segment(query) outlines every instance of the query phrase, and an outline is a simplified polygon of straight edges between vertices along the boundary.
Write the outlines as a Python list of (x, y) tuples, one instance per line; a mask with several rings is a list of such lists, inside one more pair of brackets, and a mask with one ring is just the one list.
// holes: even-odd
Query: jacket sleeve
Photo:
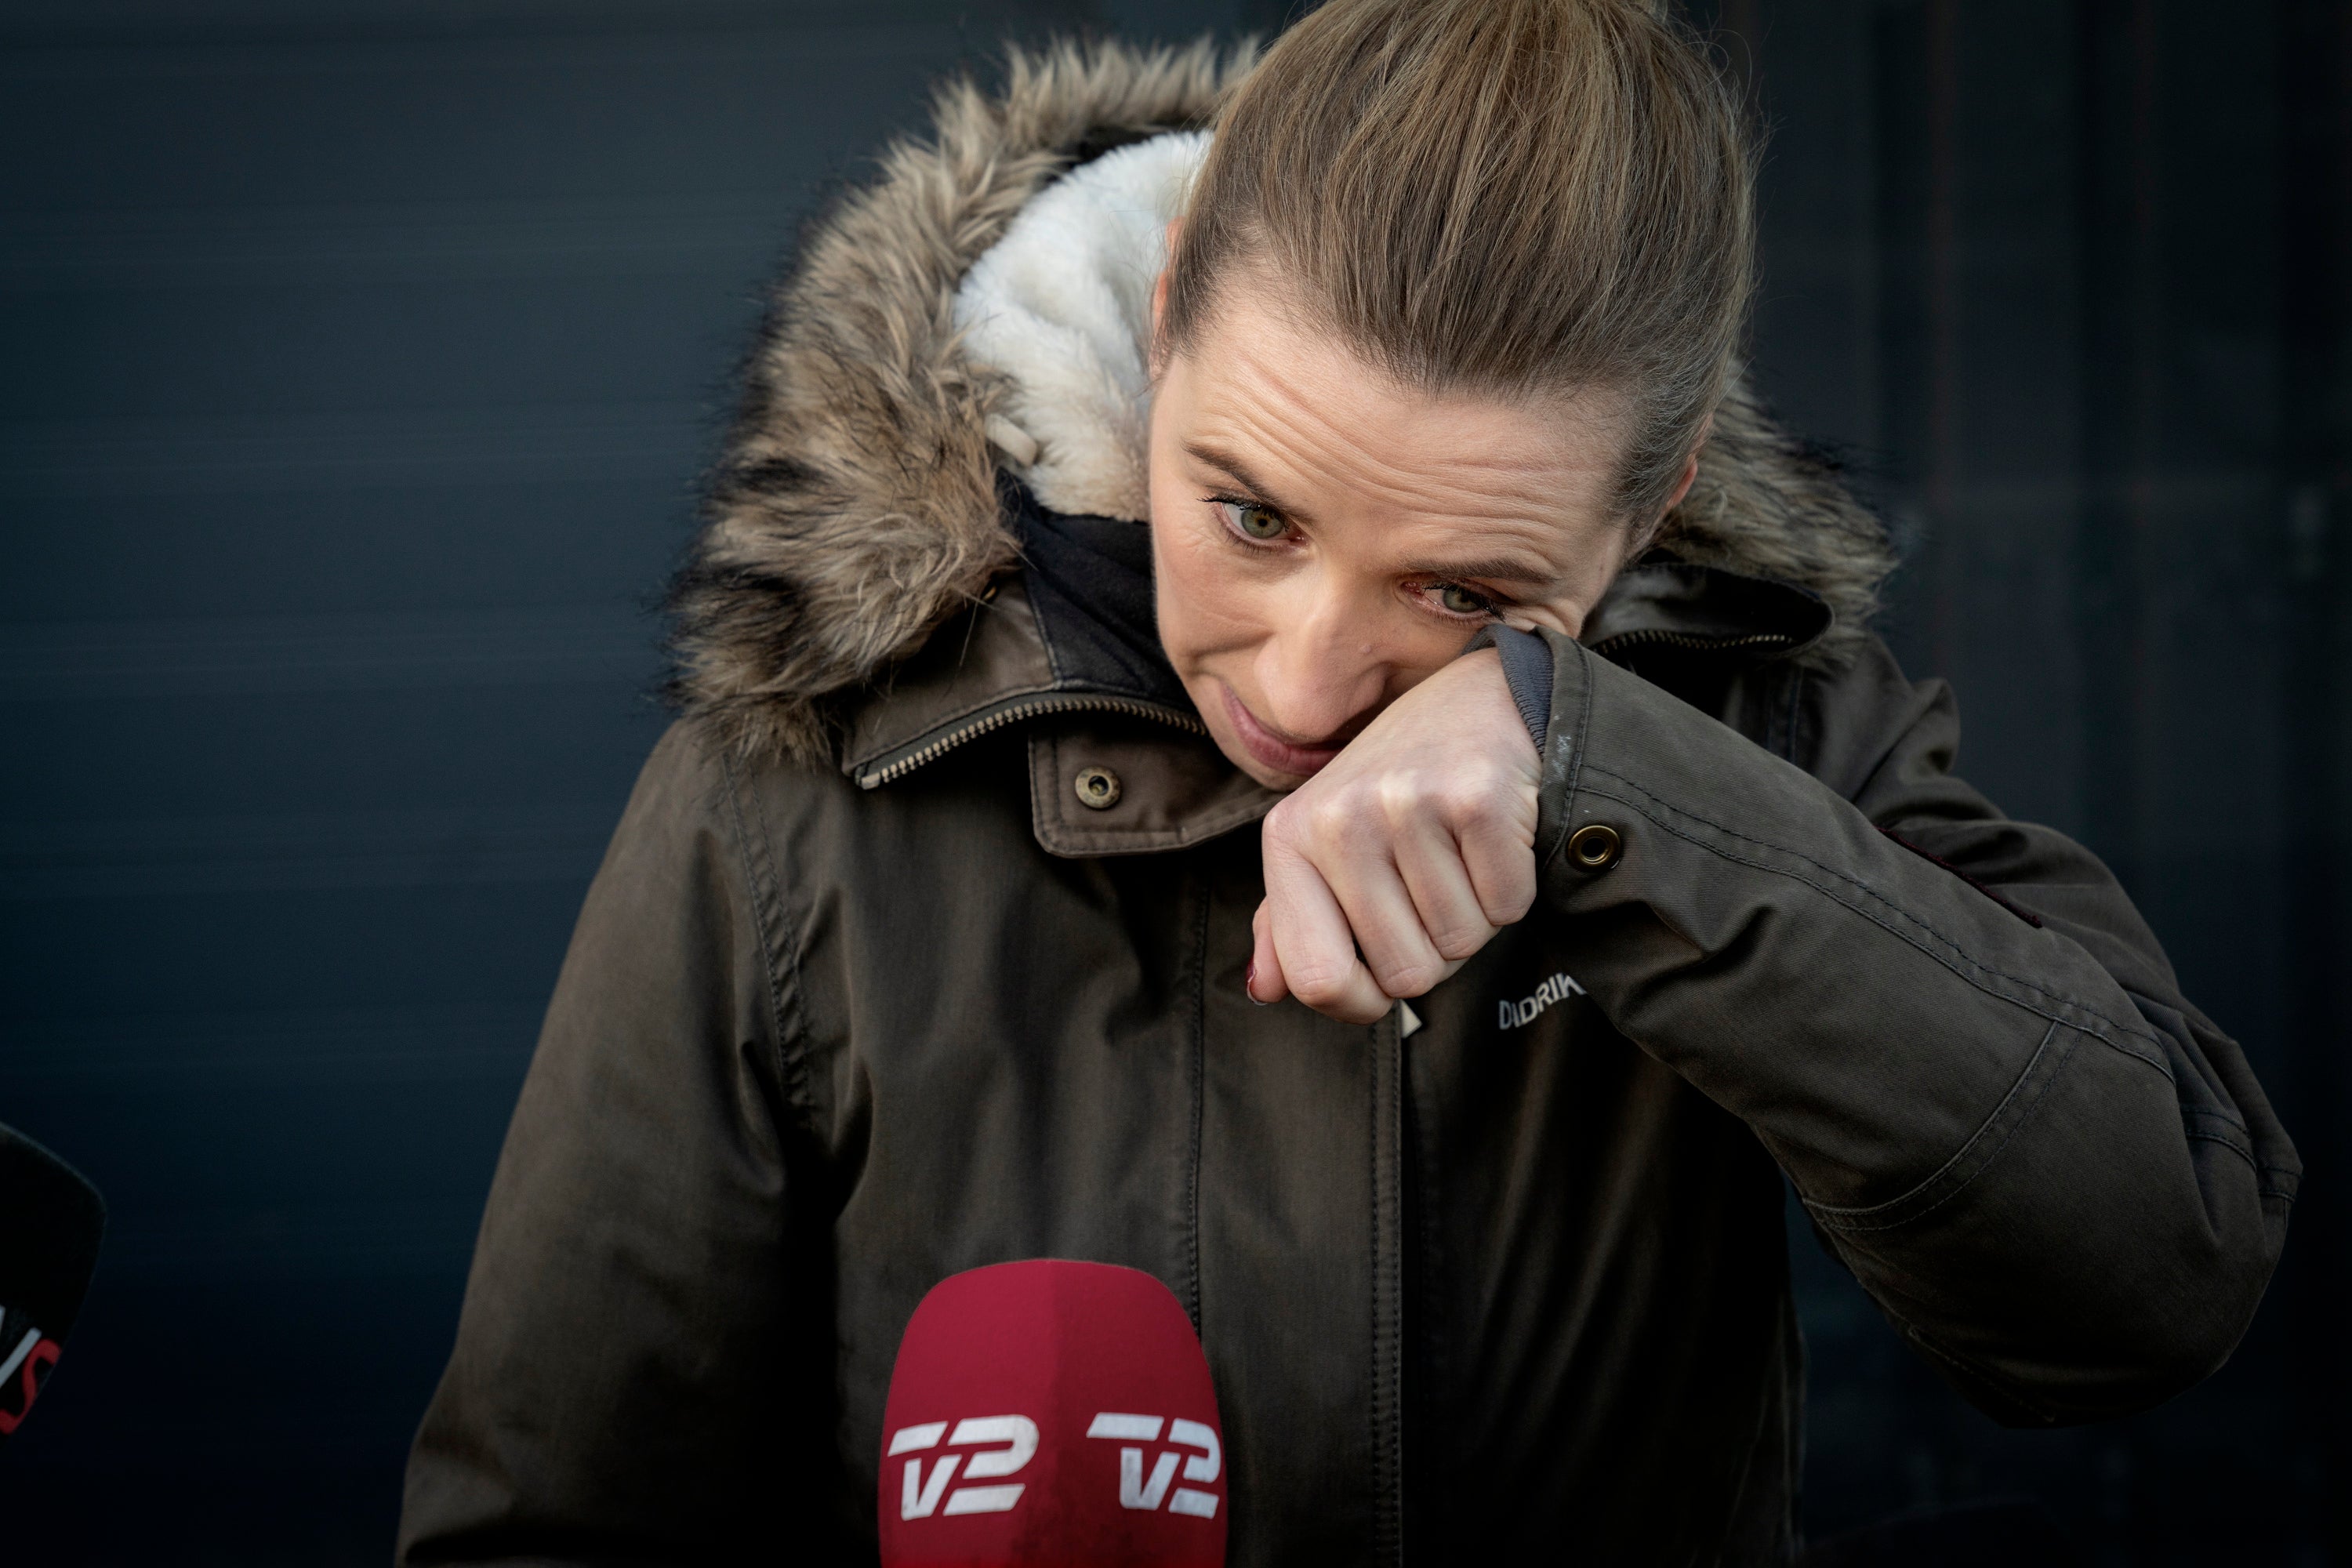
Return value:
[(2245, 1331), (2279, 1253), (2300, 1165), (2238, 1047), (2185, 1001), (2156, 939), (2096, 858), (2052, 830), (2008, 821), (1949, 772), (1958, 725), (1941, 683), (1909, 684), (1874, 646), (1812, 712), (1818, 778), (1577, 643), (1551, 637), (1555, 666), (1537, 847), (1542, 900), (1576, 929), (1580, 982), (1621, 1031), (1750, 1126), (1792, 1180), (1820, 1234), (1909, 1339), (1975, 1404), (2012, 1425), (2084, 1421), (2147, 1408), (2220, 1366)]
[(775, 1561), (797, 1465), (783, 1448), (786, 1428), (824, 1432), (827, 1424), (780, 1420), (796, 1393), (782, 1346), (830, 1343), (795, 1321), (775, 997), (761, 921), (738, 852), (726, 778), (683, 729), (674, 729), (650, 759), (585, 901), (499, 1163), (468, 1281), (454, 1352), (415, 1439), (407, 1475), (398, 1555), (402, 1564), (735, 1562), (754, 1505), (767, 1516), (763, 1556)]

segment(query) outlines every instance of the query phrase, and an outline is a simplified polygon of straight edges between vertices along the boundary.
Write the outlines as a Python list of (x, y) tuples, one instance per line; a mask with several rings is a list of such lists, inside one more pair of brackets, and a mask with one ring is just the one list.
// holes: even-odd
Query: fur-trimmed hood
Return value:
[[(968, 355), (954, 316), (959, 286), (1030, 200), (1058, 174), (1098, 153), (1167, 131), (1203, 128), (1252, 60), (1202, 44), (1147, 51), (1108, 42), (1012, 54), (1001, 92), (956, 80), (938, 95), (930, 139), (896, 142), (883, 154), (879, 176), (818, 222), (775, 293), (748, 373), (736, 424), (710, 488), (707, 524), (672, 592), (675, 702), (746, 752), (817, 760), (833, 752), (843, 707), (913, 653), (954, 611), (977, 600), (1016, 557), (997, 481), (1010, 382)], [(1772, 422), (1742, 382), (1721, 407), (1691, 493), (1668, 519), (1657, 544), (1685, 560), (1799, 585), (1831, 610), (1830, 630), (1801, 657), (1836, 662), (1864, 636), (1892, 561), (1882, 529), (1847, 493), (1832, 465)]]

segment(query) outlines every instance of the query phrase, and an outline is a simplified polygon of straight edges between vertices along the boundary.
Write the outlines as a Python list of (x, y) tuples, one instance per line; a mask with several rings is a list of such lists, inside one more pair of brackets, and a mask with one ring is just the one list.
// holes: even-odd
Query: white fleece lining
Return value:
[(1004, 410), (987, 426), (988, 437), (1043, 506), (1055, 511), (1146, 521), (1149, 515), (1146, 436), (1150, 390), (1147, 356), (1151, 292), (1166, 258), (1166, 225), (1178, 215), (1210, 142), (1207, 132), (1169, 132), (1124, 147), (1079, 166), (1027, 201), (1000, 240), (971, 266), (955, 297), (954, 320), (971, 361), (1003, 374), (1013, 384)]

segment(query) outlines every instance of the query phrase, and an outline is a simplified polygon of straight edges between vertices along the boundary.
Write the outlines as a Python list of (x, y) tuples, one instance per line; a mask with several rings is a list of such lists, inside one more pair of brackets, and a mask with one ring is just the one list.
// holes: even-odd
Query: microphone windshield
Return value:
[(104, 1222), (103, 1204), (90, 1184), (45, 1148), (0, 1125), (0, 1216), (5, 1216), (5, 1230), (0, 1232), (0, 1439), (13, 1434), (22, 1423), (60, 1353), (61, 1343), (78, 1314), (94, 1265)]
[(1150, 1564), (1213, 1568), (1223, 1563), (1228, 1522), (1222, 1431), (1207, 1363), (1184, 1310), (1162, 1282), (1137, 1269), (1066, 1260), (1031, 1260), (977, 1268), (941, 1280), (920, 1302), (903, 1337), (887, 1402), (878, 1499), (880, 1557), (886, 1568)]

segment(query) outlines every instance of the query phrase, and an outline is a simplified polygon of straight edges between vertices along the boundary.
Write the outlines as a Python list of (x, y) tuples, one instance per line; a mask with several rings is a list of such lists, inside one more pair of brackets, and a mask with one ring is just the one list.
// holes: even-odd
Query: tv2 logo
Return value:
[(13, 1434), (27, 1415), (48, 1373), (58, 1360), (62, 1351), (57, 1341), (44, 1336), (37, 1328), (29, 1327), (0, 1362), (0, 1438)]
[[(891, 1436), (886, 1457), (908, 1455), (902, 1471), (901, 1520), (1009, 1511), (1017, 1505), (1026, 1483), (951, 1486), (960, 1469), (965, 1481), (993, 1481), (1020, 1473), (1035, 1455), (1040, 1442), (1037, 1425), (1028, 1416), (1011, 1415), (958, 1420), (923, 1423), (902, 1427)], [(1213, 1519), (1220, 1500), (1215, 1494), (1191, 1487), (1171, 1487), (1181, 1459), (1187, 1481), (1213, 1483), (1222, 1471), (1221, 1444), (1213, 1427), (1188, 1419), (1107, 1412), (1096, 1414), (1086, 1436), (1133, 1445), (1160, 1442), (1164, 1426), (1169, 1444), (1195, 1452), (1160, 1451), (1147, 1479), (1141, 1446), (1119, 1448), (1119, 1503), (1123, 1509), (1166, 1511), (1204, 1519)], [(940, 1454), (926, 1469), (923, 1455), (943, 1446), (970, 1448), (976, 1452)]]
[[(1221, 1447), (1214, 1430), (1203, 1424), (1178, 1417), (1166, 1425), (1169, 1443), (1200, 1451), (1185, 1457), (1168, 1450), (1159, 1454), (1148, 1480), (1144, 1478), (1142, 1447), (1121, 1447), (1119, 1502), (1123, 1509), (1153, 1510), (1159, 1509), (1165, 1497), (1169, 1512), (1207, 1519), (1214, 1517), (1219, 1499), (1213, 1493), (1188, 1487), (1177, 1488), (1171, 1498), (1168, 1491), (1181, 1457), (1186, 1480), (1213, 1482), (1221, 1470)], [(1105, 1412), (1096, 1415), (1087, 1434), (1089, 1438), (1157, 1443), (1164, 1423), (1160, 1416)]]
[[(948, 1431), (949, 1422), (924, 1423), (899, 1429), (890, 1439), (888, 1457), (913, 1452), (903, 1470), (901, 1520), (926, 1518), (940, 1510), (941, 1496), (962, 1462), (966, 1480), (994, 1479), (1016, 1474), (1029, 1463), (1038, 1447), (1038, 1428), (1030, 1417), (1013, 1415), (961, 1419), (947, 1440), (950, 1447), (996, 1445), (969, 1455), (947, 1454), (935, 1460), (926, 1479), (919, 1452), (936, 1447)], [(963, 1486), (946, 1497), (945, 1515), (1008, 1511), (1016, 1505), (1025, 1483), (1009, 1485)]]

